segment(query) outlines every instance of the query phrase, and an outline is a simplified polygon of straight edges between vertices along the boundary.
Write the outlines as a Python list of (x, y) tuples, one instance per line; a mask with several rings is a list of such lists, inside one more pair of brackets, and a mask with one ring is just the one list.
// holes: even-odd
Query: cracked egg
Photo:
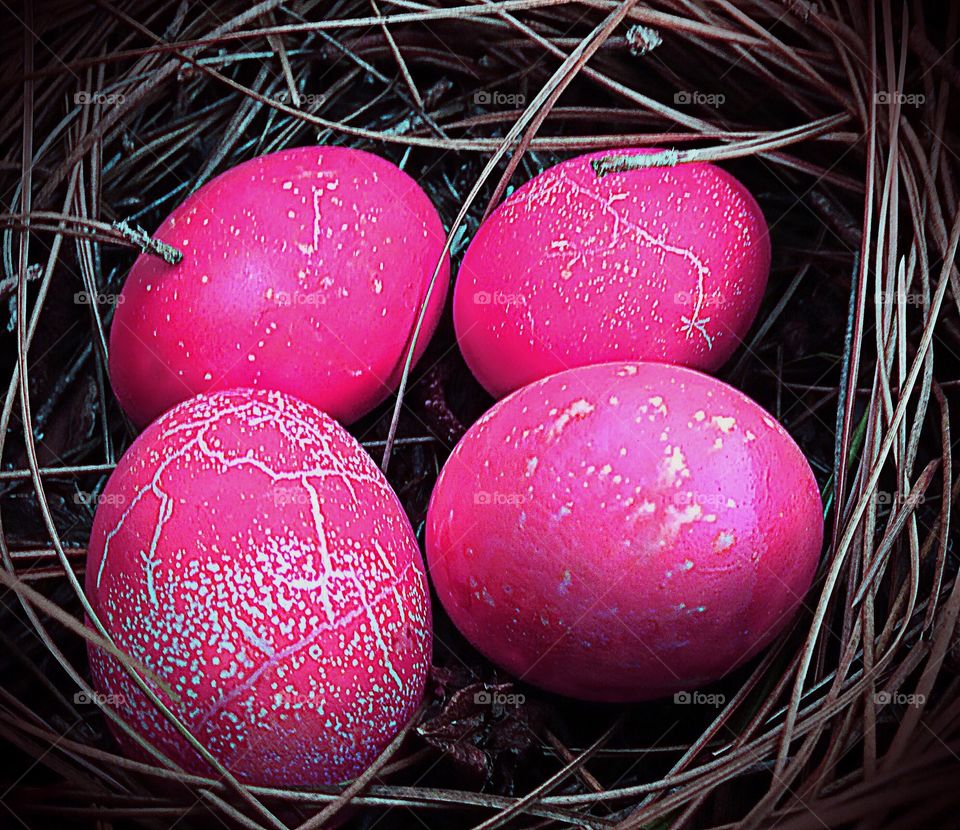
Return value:
[(519, 679), (567, 696), (600, 701), (640, 701), (695, 688), (716, 680), (754, 656), (786, 626), (812, 583), (824, 534), (821, 500), (810, 465), (786, 431), (762, 408), (739, 391), (710, 376), (682, 367), (652, 363), (610, 363), (572, 369), (527, 385), (498, 403), (468, 430), (444, 466), (430, 502), (426, 528), (427, 563), (434, 587), (451, 620), (477, 649)]
[(453, 302), (456, 334), (467, 364), (479, 381), (495, 398), (549, 374), (573, 367), (617, 360), (658, 361), (714, 372), (731, 356), (752, 324), (762, 301), (770, 267), (768, 228), (758, 204), (742, 184), (723, 169), (703, 162), (611, 173), (599, 178), (590, 163), (604, 156), (650, 154), (651, 149), (626, 149), (583, 155), (558, 164), (518, 188), (483, 222), (470, 244), (458, 273)]
[[(337, 422), (309, 405), (279, 392), (235, 390), (194, 397), (164, 414), (136, 439), (111, 475), (95, 515), (86, 569), (86, 591), (94, 610), (117, 646), (152, 673), (155, 691), (213, 756), (244, 782), (274, 786), (313, 786), (337, 783), (363, 772), (412, 716), (422, 697), (431, 656), (430, 602), (419, 548), (402, 506), (371, 458)], [(213, 771), (145, 696), (115, 658), (92, 646), (89, 653), (95, 688), (114, 702), (120, 718), (189, 771), (207, 775)], [(131, 738), (115, 729), (120, 746), (136, 759), (144, 756)]]
[[(162, 224), (154, 237), (178, 249), (184, 257), (176, 266), (146, 253), (136, 260), (120, 294), (110, 335), (110, 375), (115, 393), (130, 418), (141, 427), (177, 403), (197, 393), (242, 386), (279, 389), (307, 401), (345, 423), (354, 421), (385, 399), (398, 383), (418, 313), (445, 243), (445, 232), (436, 210), (416, 181), (392, 163), (371, 153), (340, 147), (294, 148), (255, 158), (226, 171), (189, 196)], [(449, 258), (444, 257), (417, 344), (416, 357), (423, 353), (442, 309), (449, 279)]]

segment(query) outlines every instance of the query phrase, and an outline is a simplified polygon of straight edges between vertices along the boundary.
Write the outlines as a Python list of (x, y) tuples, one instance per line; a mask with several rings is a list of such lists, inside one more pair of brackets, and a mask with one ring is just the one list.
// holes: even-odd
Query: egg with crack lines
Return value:
[[(341, 782), (362, 772), (411, 718), (422, 697), (431, 656), (430, 604), (421, 555), (412, 528), (395, 494), (371, 458), (336, 421), (307, 404), (277, 391), (238, 389), (190, 398), (151, 424), (129, 447), (107, 482), (93, 521), (85, 579), (91, 606), (115, 644), (144, 669), (146, 681), (199, 742), (241, 781), (269, 786), (316, 786)], [(121, 718), (140, 735), (192, 773), (210, 774), (213, 770), (137, 686), (117, 658), (92, 645), (88, 651), (96, 690), (113, 701)], [(115, 728), (118, 743), (134, 758), (144, 754), (129, 736)]]
[(456, 334), (465, 360), (480, 383), (496, 398), (549, 374), (577, 366), (627, 359), (672, 363), (709, 371), (718, 370), (740, 344), (759, 310), (769, 274), (771, 253), (767, 226), (758, 204), (743, 185), (722, 168), (707, 163), (684, 163), (596, 175), (593, 164), (606, 156), (653, 157), (650, 149), (627, 149), (586, 154), (557, 164), (518, 188), (482, 223), (464, 256), (455, 284), (453, 305)]

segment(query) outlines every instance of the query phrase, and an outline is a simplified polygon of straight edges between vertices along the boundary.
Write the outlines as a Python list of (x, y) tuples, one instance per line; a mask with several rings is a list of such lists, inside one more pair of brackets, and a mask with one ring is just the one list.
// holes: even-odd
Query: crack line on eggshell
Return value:
[[(287, 412), (283, 407), (274, 408), (264, 405), (272, 415), (250, 420), (250, 426), (258, 426), (262, 423), (274, 422), (283, 436), (303, 449), (309, 449), (311, 445), (290, 431), (285, 417), (292, 421), (296, 421), (299, 427), (319, 444), (323, 453), (327, 455), (334, 472), (323, 470), (318, 471), (314, 470), (308, 471), (309, 476), (323, 478), (339, 475), (352, 498), (356, 499), (357, 495), (350, 482), (373, 484), (383, 492), (392, 492), (379, 476), (351, 473), (344, 467), (338, 454), (333, 450), (329, 436), (315, 428), (313, 424), (301, 420)], [(285, 477), (291, 479), (299, 477), (299, 472)]]
[[(268, 657), (245, 680), (220, 697), (201, 715), (197, 725), (198, 729), (202, 727), (225, 707), (253, 687), (263, 674), (310, 645), (323, 633), (334, 631), (347, 627), (368, 610), (357, 608), (346, 613), (334, 622), (320, 623), (298, 641), (278, 650), (267, 644), (271, 651), (260, 649)], [(372, 598), (371, 602), (376, 605), (383, 600), (392, 592), (399, 599), (395, 585), (383, 589)], [(232, 617), (235, 623), (239, 622), (236, 618)], [(255, 642), (247, 641), (256, 646)], [(400, 577), (396, 577), (399, 584)]]
[(152, 604), (156, 607), (158, 604), (155, 587), (154, 577), (157, 566), (160, 564), (160, 560), (156, 557), (154, 553), (149, 554), (145, 551), (141, 550), (139, 555), (145, 564), (147, 592)]
[[(333, 450), (328, 436), (314, 430), (310, 424), (301, 422), (300, 426), (313, 435), (314, 439), (320, 444), (322, 451), (326, 454), (335, 474), (339, 474), (352, 499), (356, 499), (357, 495), (351, 483), (352, 482), (373, 484), (383, 491), (388, 491), (379, 477), (371, 475), (367, 476), (351, 473), (344, 467), (338, 454)], [(281, 433), (290, 440), (303, 446), (302, 442), (288, 430), (286, 422), (278, 416), (276, 423)], [(322, 471), (311, 475), (322, 478), (332, 475), (329, 471)]]
[[(356, 499), (356, 494), (350, 482), (376, 484), (381, 484), (376, 480), (341, 468), (333, 471), (318, 467), (299, 471), (278, 471), (251, 457), (228, 458), (226, 454), (211, 447), (205, 442), (205, 434), (201, 433), (197, 437), (195, 445), (203, 455), (227, 468), (251, 467), (264, 473), (274, 482), (288, 481), (306, 483), (307, 478), (322, 479), (341, 479), (352, 498)], [(331, 448), (325, 452), (334, 452)]]
[(237, 628), (243, 636), (247, 643), (253, 646), (264, 654), (270, 659), (274, 657), (276, 652), (271, 643), (256, 634), (252, 627), (243, 620), (235, 616), (233, 621)]
[[(342, 463), (330, 440), (330, 436), (319, 430), (312, 424), (299, 418), (296, 413), (288, 410), (280, 400), (282, 405), (275, 407), (264, 401), (249, 403), (234, 407), (226, 407), (210, 418), (196, 419), (168, 428), (160, 438), (166, 438), (175, 434), (193, 429), (200, 431), (214, 423), (224, 416), (245, 414), (252, 409), (266, 409), (264, 415), (248, 419), (248, 426), (255, 427), (272, 422), (286, 438), (302, 449), (309, 450), (317, 444), (333, 468), (333, 472), (320, 468), (290, 472), (276, 471), (266, 467), (262, 468), (264, 473), (273, 477), (275, 481), (300, 479), (305, 475), (318, 478), (341, 477), (352, 498), (358, 497), (351, 482), (372, 484), (385, 493), (391, 490), (379, 476), (350, 472)], [(304, 434), (313, 439), (313, 445), (289, 430), (287, 421), (296, 422)], [(224, 453), (217, 454), (211, 447), (208, 452), (215, 455), (225, 465), (233, 465), (234, 459), (227, 459)], [(239, 462), (253, 463), (251, 459), (239, 458)]]
[[(692, 265), (697, 274), (697, 287), (691, 316), (681, 315), (682, 329), (688, 340), (694, 331), (700, 332), (708, 348), (712, 350), (713, 338), (705, 328), (711, 317), (700, 317), (705, 299), (705, 278), (711, 271), (692, 250), (670, 244), (653, 236), (640, 225), (625, 218), (612, 206), (613, 202), (621, 200), (626, 194), (612, 194), (605, 199), (599, 194), (579, 184), (565, 171), (557, 169), (555, 182), (530, 189), (525, 199), (527, 209), (537, 206), (548, 207), (550, 198), (559, 194), (564, 196), (568, 206), (579, 196), (584, 196), (597, 204), (602, 212), (612, 217), (614, 224), (612, 238), (605, 246), (608, 251), (618, 242), (622, 232), (621, 225), (633, 234), (638, 240), (666, 253), (681, 257)], [(563, 266), (568, 270), (577, 263), (586, 264), (588, 254), (596, 254), (598, 245), (594, 237), (594, 251), (584, 247), (574, 251), (574, 256)], [(561, 253), (569, 246), (563, 246)]]
[[(383, 631), (373, 612), (372, 601), (367, 598), (365, 588), (356, 573), (351, 572), (348, 576), (361, 598), (362, 606), (361, 610), (365, 615), (370, 626), (376, 642), (382, 653), (384, 665), (401, 691), (403, 690), (403, 682), (396, 670), (390, 658), (390, 650), (383, 638)], [(399, 594), (394, 596), (399, 601)]]
[[(138, 504), (150, 491), (161, 499), (160, 509), (158, 513), (158, 525), (163, 523), (161, 519), (166, 494), (159, 490), (159, 479), (163, 472), (177, 460), (189, 451), (189, 446), (185, 445), (159, 465), (151, 481), (137, 491), (129, 505), (123, 512), (115, 527), (106, 534), (101, 561), (97, 573), (96, 588), (100, 588), (103, 572), (107, 562), (111, 541), (120, 530), (128, 517)], [(150, 548), (149, 557), (155, 556), (156, 541), (160, 533), (155, 532), (154, 541)]]
[(323, 191), (321, 188), (311, 185), (314, 216), (313, 231), (313, 241), (311, 253), (312, 254), (319, 250), (322, 221), (322, 214), (320, 201)]
[[(306, 244), (298, 243), (297, 247), (304, 255), (312, 255), (320, 250), (322, 227), (322, 220), (321, 197), (326, 190), (326, 186), (321, 187), (311, 184), (313, 212), (314, 214), (312, 244)], [(320, 179), (335, 179), (336, 175), (330, 171), (317, 171), (316, 176)]]
[(308, 492), (310, 503), (311, 513), (316, 530), (322, 569), (319, 580), (321, 602), (328, 619), (332, 623), (335, 619), (335, 614), (329, 592), (329, 577), (334, 568), (330, 557), (324, 518), (317, 489), (304, 478), (301, 482)]
[(406, 622), (406, 615), (403, 602), (397, 587), (400, 583), (400, 577), (398, 577), (393, 566), (382, 547), (376, 539), (372, 539), (373, 546), (378, 554), (382, 563), (393, 579), (393, 591), (395, 600), (397, 604), (401, 624)]

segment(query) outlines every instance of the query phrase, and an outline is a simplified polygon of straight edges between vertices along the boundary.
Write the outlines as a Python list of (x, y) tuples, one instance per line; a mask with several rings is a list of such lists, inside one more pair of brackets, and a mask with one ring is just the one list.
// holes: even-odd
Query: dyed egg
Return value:
[[(476, 378), (495, 398), (549, 374), (577, 366), (627, 359), (666, 362), (710, 371), (718, 369), (738, 346), (760, 308), (770, 268), (770, 243), (762, 212), (750, 193), (731, 175), (712, 164), (696, 163), (612, 173), (599, 179), (590, 164), (612, 150), (577, 157), (552, 167), (517, 189), (482, 224), (464, 256), (454, 290), (454, 320), (461, 351)], [(623, 155), (654, 152), (650, 150), (622, 150)]]
[(573, 369), (528, 385), (497, 404), (468, 430), (444, 466), (429, 507), (426, 536), (428, 566), (437, 594), (455, 625), (479, 651), (520, 679), (561, 694), (598, 701), (637, 701), (689, 690), (719, 678), (753, 656), (785, 627), (812, 582), (822, 541), (823, 524), (817, 483), (802, 453), (783, 428), (757, 404), (725, 383), (687, 368), (651, 363), (611, 363)]
[[(430, 599), (417, 542), (400, 503), (371, 458), (332, 418), (285, 394), (260, 390), (233, 390), (191, 398), (152, 423), (129, 448), (108, 481), (93, 523), (86, 572), (86, 591), (94, 610), (117, 645), (164, 683), (157, 693), (212, 755), (243, 781), (272, 786), (312, 786), (336, 783), (361, 773), (412, 716), (422, 697), (431, 656)], [(192, 772), (209, 773), (211, 769), (162, 716), (113, 657), (93, 647), (89, 652), (95, 688), (113, 700), (121, 717), (151, 743)], [(118, 730), (116, 737), (128, 754), (140, 757), (137, 745)]]
[[(348, 424), (384, 400), (398, 385), (410, 339), (433, 272), (442, 255), (446, 235), (436, 210), (417, 183), (392, 163), (373, 154), (341, 147), (301, 147), (259, 157), (230, 169), (190, 195), (164, 222), (154, 237), (182, 251), (181, 263), (172, 266), (152, 254), (138, 257), (119, 297), (110, 336), (110, 377), (121, 406), (136, 424), (143, 426), (175, 404), (197, 393), (242, 386), (278, 389), (297, 396)], [(424, 350), (442, 309), (449, 278), (449, 262), (445, 256), (417, 344), (416, 357)]]

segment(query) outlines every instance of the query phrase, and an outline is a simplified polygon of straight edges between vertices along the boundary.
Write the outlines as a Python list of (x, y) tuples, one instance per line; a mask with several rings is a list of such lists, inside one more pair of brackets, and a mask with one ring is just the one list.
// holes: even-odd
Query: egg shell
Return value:
[[(422, 696), (431, 657), (430, 604), (423, 565), (416, 539), (400, 503), (371, 458), (336, 421), (307, 404), (281, 393), (246, 389), (197, 396), (168, 411), (134, 441), (110, 477), (98, 505), (91, 534), (85, 580), (92, 607), (117, 645), (167, 685), (159, 694), (202, 744), (239, 779), (264, 786), (330, 785), (361, 773), (412, 716)], [(190, 771), (209, 774), (212, 770), (142, 693), (116, 659), (91, 646), (89, 654), (95, 687), (139, 733)], [(116, 738), (131, 756), (142, 757), (136, 743), (117, 730)]]
[[(761, 303), (770, 268), (770, 245), (766, 222), (754, 198), (733, 176), (713, 164), (695, 163), (614, 173), (598, 178), (590, 163), (615, 151), (603, 151), (573, 158), (550, 168), (518, 188), (481, 224), (464, 257), (454, 289), (454, 321), (460, 347), (473, 374), (497, 398), (527, 383), (568, 368), (616, 360), (663, 361), (713, 372), (730, 357), (753, 322)], [(655, 152), (649, 149), (625, 149), (615, 154), (634, 155)]]
[[(175, 404), (197, 393), (236, 387), (275, 388), (301, 398), (345, 423), (353, 422), (386, 398), (398, 385), (410, 339), (433, 272), (442, 255), (446, 235), (436, 210), (416, 181), (392, 163), (371, 153), (340, 147), (301, 147), (258, 157), (224, 172), (191, 195), (162, 223), (154, 238), (180, 249), (184, 258), (174, 266), (151, 254), (138, 257), (119, 296), (110, 337), (110, 374), (115, 394), (133, 422), (142, 426)], [(442, 310), (449, 279), (449, 259), (444, 257), (417, 344), (416, 357), (423, 353)]]
[(497, 404), (469, 429), (445, 464), (430, 502), (426, 531), (427, 561), (434, 588), (453, 622), (476, 648), (519, 679), (568, 696), (601, 701), (640, 701), (692, 689), (717, 679), (755, 655), (783, 629), (808, 591), (816, 568), (823, 535), (821, 501), (811, 468), (787, 432), (755, 402), (717, 379), (686, 368), (663, 364), (622, 362), (572, 369), (528, 385)]

